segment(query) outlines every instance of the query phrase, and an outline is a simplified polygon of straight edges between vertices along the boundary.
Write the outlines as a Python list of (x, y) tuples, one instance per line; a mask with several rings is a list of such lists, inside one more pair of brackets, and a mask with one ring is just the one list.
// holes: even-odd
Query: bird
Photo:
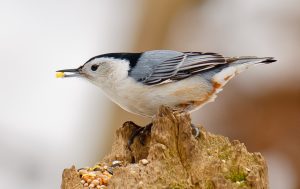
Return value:
[(100, 87), (106, 96), (123, 109), (129, 112), (145, 117), (154, 117), (161, 105), (167, 106), (177, 111), (190, 113), (202, 107), (206, 104), (215, 100), (216, 96), (230, 79), (252, 66), (262, 64), (267, 64), (277, 61), (272, 57), (241, 56), (237, 57), (226, 57), (217, 53), (207, 52), (183, 52), (172, 50), (150, 50), (145, 52), (123, 53), (110, 53), (98, 55), (91, 58), (82, 65), (75, 69), (65, 69), (57, 71), (57, 76), (65, 78), (72, 77), (81, 77)]

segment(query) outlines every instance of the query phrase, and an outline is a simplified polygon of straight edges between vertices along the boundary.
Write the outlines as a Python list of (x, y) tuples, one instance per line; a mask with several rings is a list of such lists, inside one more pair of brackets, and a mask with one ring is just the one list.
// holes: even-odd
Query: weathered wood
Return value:
[(73, 166), (69, 169), (64, 169), (62, 177), (62, 181), (61, 188), (64, 189), (81, 189), (83, 188), (81, 182), (80, 184), (80, 179), (78, 175), (77, 170), (76, 171), (75, 166)]
[[(165, 107), (161, 107), (160, 111), (153, 120), (153, 126), (151, 132), (145, 134), (145, 144), (142, 145), (137, 137), (131, 147), (131, 152), (127, 147), (127, 142), (132, 131), (136, 128), (132, 122), (127, 122), (120, 128), (116, 132), (116, 139), (113, 145), (111, 153), (106, 156), (101, 162), (108, 163), (117, 160), (124, 162), (123, 166), (115, 169), (114, 174), (109, 181), (108, 188), (203, 188), (207, 189), (220, 188), (268, 188), (267, 167), (265, 160), (260, 153), (249, 153), (243, 143), (236, 140), (231, 142), (226, 137), (209, 133), (202, 128), (199, 138), (195, 139), (192, 133), (190, 116), (185, 113), (175, 113)], [(79, 176), (75, 177), (77, 171), (73, 168), (64, 170), (63, 177), (62, 189), (78, 188), (80, 181)], [(147, 159), (149, 163), (145, 165), (140, 160)]]

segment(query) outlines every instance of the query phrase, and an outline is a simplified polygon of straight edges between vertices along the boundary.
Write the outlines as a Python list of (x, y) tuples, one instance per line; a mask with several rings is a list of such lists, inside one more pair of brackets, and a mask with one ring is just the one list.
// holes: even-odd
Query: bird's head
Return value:
[(114, 56), (110, 54), (106, 54), (102, 55), (96, 56), (88, 60), (86, 63), (79, 67), (75, 69), (65, 69), (56, 71), (56, 76), (59, 78), (78, 77), (82, 77), (87, 79), (91, 82), (99, 86), (104, 85), (108, 83), (108, 81), (114, 81), (121, 80), (127, 77), (128, 75), (129, 66), (130, 62), (126, 59), (121, 58)]

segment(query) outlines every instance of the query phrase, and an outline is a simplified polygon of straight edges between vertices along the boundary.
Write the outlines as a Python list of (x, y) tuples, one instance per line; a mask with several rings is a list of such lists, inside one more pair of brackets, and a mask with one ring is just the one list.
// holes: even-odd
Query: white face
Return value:
[(83, 65), (80, 69), (80, 75), (86, 78), (97, 85), (106, 84), (110, 81), (115, 81), (120, 80), (128, 76), (129, 63), (125, 60), (121, 60), (112, 58), (97, 58)]
[(106, 61), (104, 61), (100, 59), (95, 59), (83, 65), (81, 69), (80, 70), (80, 74), (84, 77), (91, 80), (95, 80), (102, 77), (106, 78), (110, 71), (111, 73), (110, 63)]

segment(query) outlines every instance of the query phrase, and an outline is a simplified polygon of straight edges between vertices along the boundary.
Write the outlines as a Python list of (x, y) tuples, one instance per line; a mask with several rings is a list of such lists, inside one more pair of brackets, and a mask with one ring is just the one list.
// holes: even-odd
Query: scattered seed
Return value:
[(107, 171), (105, 171), (104, 170), (103, 175), (109, 177), (109, 179), (112, 175)]
[(92, 183), (93, 184), (96, 186), (100, 184), (100, 181), (98, 180), (93, 180)]
[(88, 172), (88, 171), (84, 169), (80, 169), (82, 170), (79, 170), (79, 174), (81, 175), (89, 173)]
[(143, 159), (139, 161), (144, 165), (148, 164), (150, 162), (146, 159)]
[(90, 184), (89, 186), (90, 188), (94, 188), (96, 186), (94, 184)]
[[(113, 170), (114, 169), (113, 166), (109, 166), (103, 163), (104, 164), (100, 163), (91, 168), (85, 168), (78, 170), (78, 173), (81, 179), (81, 185), (82, 183), (84, 187), (95, 188), (105, 188), (109, 181), (112, 176)], [(114, 161), (111, 165), (119, 166), (121, 165), (121, 161)]]
[(122, 162), (117, 160), (116, 160), (112, 162), (112, 167), (120, 166)]
[(96, 165), (92, 168), (95, 172), (95, 169), (100, 169), (101, 168), (100, 165)]
[(107, 185), (108, 184), (108, 180), (109, 180), (108, 176), (105, 175), (104, 174), (101, 178), (104, 185)]

